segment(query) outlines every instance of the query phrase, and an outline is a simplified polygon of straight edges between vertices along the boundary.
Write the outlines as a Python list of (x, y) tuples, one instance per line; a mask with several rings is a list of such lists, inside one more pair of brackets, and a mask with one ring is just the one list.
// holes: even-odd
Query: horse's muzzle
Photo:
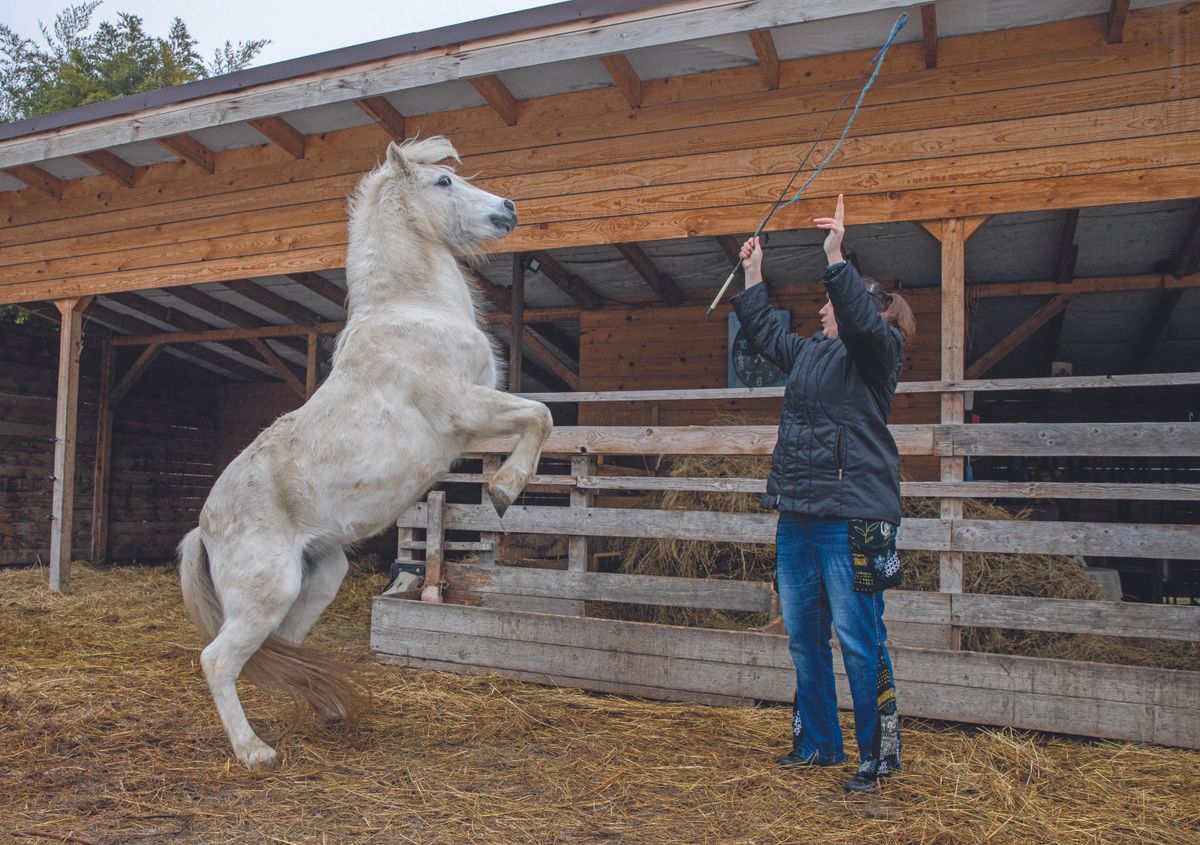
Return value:
[(496, 214), (490, 215), (489, 220), (494, 227), (500, 232), (502, 236), (510, 233), (518, 225), (518, 219), (516, 213), (511, 211), (505, 214)]

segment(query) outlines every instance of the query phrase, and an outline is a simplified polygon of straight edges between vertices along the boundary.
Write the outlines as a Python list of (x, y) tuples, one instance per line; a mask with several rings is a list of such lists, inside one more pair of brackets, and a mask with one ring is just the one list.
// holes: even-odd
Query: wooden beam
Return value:
[(136, 170), (132, 165), (107, 150), (98, 150), (91, 152), (79, 154), (75, 157), (128, 188), (133, 188), (136, 184)]
[(251, 338), (249, 342), (264, 360), (268, 362), (280, 375), (285, 382), (303, 399), (308, 397), (305, 384), (301, 383), (289, 367), (267, 344), (262, 338)]
[(476, 90), (508, 126), (516, 125), (519, 114), (519, 103), (507, 87), (497, 75), (487, 75), (478, 77), (473, 77), (468, 80)]
[(757, 66), (769, 90), (775, 90), (779, 88), (780, 80), (780, 59), (770, 31), (766, 29), (749, 31), (749, 37), (757, 58)]
[(108, 511), (111, 467), (112, 428), (114, 416), (111, 395), (115, 380), (115, 358), (114, 349), (106, 340), (101, 345), (100, 368), (100, 385), (96, 441), (96, 450), (93, 472), (93, 494), (91, 548), (90, 560), (95, 566), (107, 561), (108, 539)]
[(512, 253), (512, 284), (510, 296), (510, 316), (509, 320), (510, 342), (509, 371), (509, 391), (515, 393), (521, 391), (522, 359), (521, 339), (524, 333), (524, 293), (526, 265), (524, 256), (519, 253)]
[(183, 159), (194, 164), (210, 175), (215, 173), (215, 152), (188, 134), (181, 134), (158, 139), (159, 144)]
[(63, 180), (32, 164), (24, 164), (7, 168), (4, 172), (33, 189), (43, 192), (56, 200), (62, 200)]
[(1169, 323), (1173, 312), (1184, 293), (1183, 289), (1162, 290), (1153, 313), (1142, 332), (1136, 349), (1131, 358), (1130, 373), (1139, 373), (1143, 371), (1157, 341), (1163, 330)]
[(305, 156), (305, 136), (284, 120), (276, 115), (248, 121), (251, 126), (294, 158), (302, 160)]
[(975, 379), (983, 375), (1053, 317), (1064, 309), (1072, 298), (1073, 294), (1065, 292), (1059, 294), (1045, 304), (1013, 330), (1009, 335), (978, 359), (966, 370), (965, 379)]
[(56, 410), (50, 553), (50, 587), (63, 593), (69, 592), (74, 520), (75, 461), (78, 418), (79, 366), (82, 349), (82, 316), (92, 297), (55, 300), (55, 304), (61, 314)]
[(1193, 217), (1177, 250), (1171, 262), (1171, 273), (1176, 279), (1180, 279), (1195, 272), (1200, 264), (1200, 202), (1198, 202)]
[(1123, 42), (1125, 24), (1130, 5), (1130, 0), (1112, 0), (1107, 19), (1107, 42), (1111, 44)]
[(1070, 282), (1073, 278), (1078, 252), (1078, 247), (1075, 243), (1075, 238), (1080, 212), (1079, 208), (1067, 210), (1067, 212), (1059, 248), (1055, 279), (1060, 285)]
[(248, 279), (235, 279), (222, 283), (227, 287), (242, 296), (294, 322), (311, 326), (325, 321), (324, 317), (302, 305), (291, 301)]
[(680, 303), (686, 298), (684, 293), (676, 284), (667, 273), (661, 271), (654, 265), (652, 261), (636, 243), (616, 244), (617, 249), (626, 260), (638, 273), (658, 297), (670, 305), (676, 305)]
[(529, 257), (538, 261), (540, 272), (584, 308), (591, 309), (597, 309), (603, 306), (604, 300), (598, 295), (581, 279), (568, 271), (549, 254), (544, 252), (530, 253)]
[(926, 69), (936, 68), (938, 63), (938, 35), (935, 3), (931, 2), (921, 5), (921, 14), (925, 52), (925, 65)]
[[(990, 218), (989, 214), (962, 218), (962, 229), (964, 242), (985, 225)], [(943, 221), (916, 221), (923, 229), (938, 241), (942, 242)]]
[(346, 308), (347, 291), (315, 272), (286, 273), (286, 277), (342, 309)]
[(627, 56), (623, 52), (599, 57), (601, 62), (630, 107), (635, 109), (641, 106), (643, 98), (643, 85), (641, 80)]
[(159, 344), (152, 344), (146, 348), (130, 368), (112, 389), (110, 396), (111, 406), (116, 408), (156, 359), (164, 347)]
[(394, 140), (398, 142), (405, 140), (405, 117), (383, 95), (354, 100), (355, 104)]
[[(938, 234), (941, 245), (941, 380), (963, 379), (965, 358), (966, 326), (965, 264), (966, 221), (962, 218), (949, 218), (941, 221)], [(961, 552), (949, 550), (939, 552), (939, 592), (961, 593), (963, 589), (963, 558)], [(940, 399), (940, 419), (943, 424), (962, 425), (965, 403), (962, 393), (943, 393)], [(939, 460), (941, 481), (961, 481), (965, 478), (963, 458), (942, 456)], [(962, 519), (963, 504), (961, 499), (941, 499), (939, 511), (943, 520)], [(952, 627), (949, 632), (950, 646), (957, 649), (960, 641), (959, 631)]]
[(311, 398), (317, 387), (318, 373), (318, 342), (319, 336), (315, 333), (310, 333), (307, 337), (307, 343), (308, 351), (306, 359), (305, 384), (305, 400)]
[(522, 347), (537, 362), (550, 371), (572, 390), (577, 389), (579, 382), (578, 372), (560, 360), (554, 351), (550, 343), (537, 333), (526, 326), (522, 326), (521, 333)]

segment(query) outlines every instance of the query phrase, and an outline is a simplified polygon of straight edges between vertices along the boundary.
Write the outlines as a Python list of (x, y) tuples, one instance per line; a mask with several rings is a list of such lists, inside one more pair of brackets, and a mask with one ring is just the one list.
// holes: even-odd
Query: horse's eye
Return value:
[(439, 177), (436, 183), (437, 186), (444, 187), (449, 187), (451, 184), (451, 178), (447, 175), (443, 175)]

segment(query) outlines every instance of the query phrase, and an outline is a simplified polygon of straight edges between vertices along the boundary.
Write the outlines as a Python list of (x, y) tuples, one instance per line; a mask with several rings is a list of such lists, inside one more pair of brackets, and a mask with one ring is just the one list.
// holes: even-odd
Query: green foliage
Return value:
[(66, 8), (56, 16), (53, 27), (41, 26), (45, 47), (0, 23), (0, 122), (10, 122), (87, 104), (171, 86), (246, 68), (269, 41), (257, 39), (233, 45), (229, 40), (215, 52), (211, 62), (205, 62), (196, 50), (197, 43), (181, 18), (175, 17), (165, 38), (147, 34), (140, 16), (118, 13), (116, 22), (102, 21), (92, 31), (92, 18), (102, 0), (88, 0)]

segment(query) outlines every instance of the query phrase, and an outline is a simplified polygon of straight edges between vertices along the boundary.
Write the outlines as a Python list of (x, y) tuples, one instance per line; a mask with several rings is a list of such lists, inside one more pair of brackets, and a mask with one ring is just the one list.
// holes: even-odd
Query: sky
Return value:
[[(93, 21), (115, 20), (120, 11), (140, 16), (149, 34), (165, 37), (173, 17), (182, 17), (205, 60), (211, 59), (214, 50), (228, 40), (235, 42), (267, 37), (273, 42), (265, 47), (252, 66), (257, 66), (393, 36), (488, 17), (535, 6), (550, 5), (542, 0), (350, 0), (246, 0), (236, 3), (190, 0), (104, 0), (93, 16)], [(57, 14), (72, 0), (0, 0), (0, 22), (41, 44), (39, 21), (51, 27)]]

